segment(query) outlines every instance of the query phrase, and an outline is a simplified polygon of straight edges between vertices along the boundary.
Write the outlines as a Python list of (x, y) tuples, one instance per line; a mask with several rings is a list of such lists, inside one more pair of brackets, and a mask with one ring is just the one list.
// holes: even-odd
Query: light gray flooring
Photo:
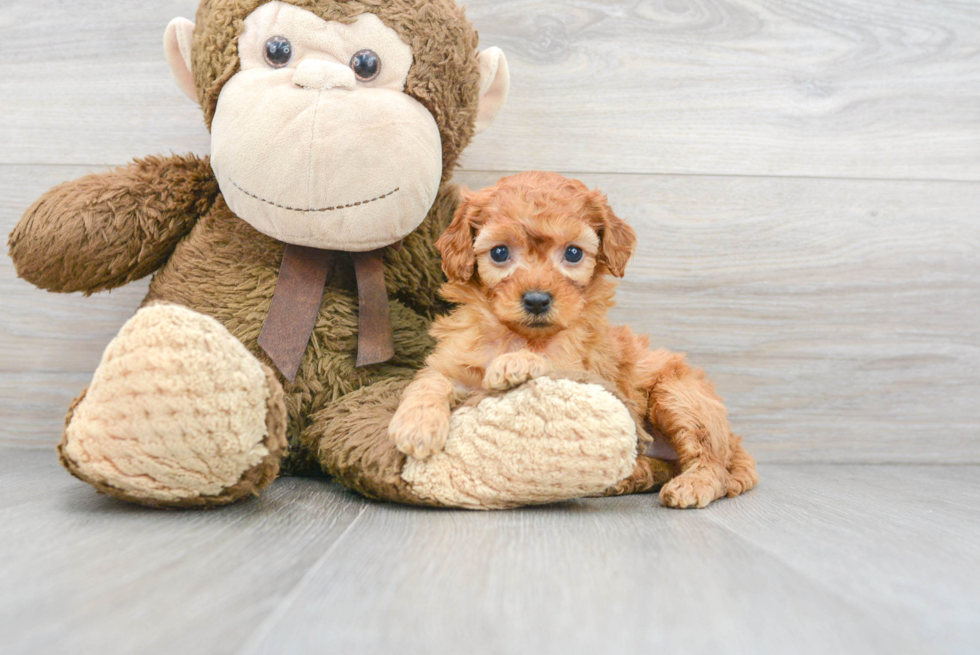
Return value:
[(980, 647), (980, 466), (763, 465), (761, 486), (748, 495), (697, 511), (666, 511), (650, 496), (587, 500), (556, 506), (498, 513), (418, 510), (367, 502), (323, 480), (281, 479), (262, 498), (219, 511), (175, 513), (140, 509), (100, 496), (62, 472), (50, 450), (0, 450), (0, 652), (15, 653), (461, 653), (976, 653)]

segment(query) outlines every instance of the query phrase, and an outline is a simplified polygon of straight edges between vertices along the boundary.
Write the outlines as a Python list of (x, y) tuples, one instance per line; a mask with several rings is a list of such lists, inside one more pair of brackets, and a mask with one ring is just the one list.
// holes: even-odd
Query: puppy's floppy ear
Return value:
[(623, 277), (627, 265), (635, 250), (637, 243), (635, 230), (622, 219), (615, 215), (608, 203), (607, 197), (597, 190), (592, 193), (592, 201), (597, 211), (600, 246), (599, 259), (615, 277)]
[(437, 242), (436, 246), (442, 256), (442, 268), (450, 282), (459, 283), (468, 282), (473, 276), (475, 267), (474, 234), (474, 222), (479, 213), (480, 209), (474, 201), (475, 194), (464, 187), (460, 189), (460, 201), (452, 221), (446, 231)]

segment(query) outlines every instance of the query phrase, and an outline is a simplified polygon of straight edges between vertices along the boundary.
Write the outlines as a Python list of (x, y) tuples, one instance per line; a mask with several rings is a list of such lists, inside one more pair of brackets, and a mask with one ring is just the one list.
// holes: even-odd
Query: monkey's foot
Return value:
[(227, 504), (261, 491), (275, 479), (285, 444), (286, 417), (283, 391), (275, 376), (217, 321), (179, 305), (159, 304), (140, 309), (108, 346), (89, 388), (76, 400), (68, 414), (64, 435), (58, 449), (63, 464), (74, 475), (113, 497), (157, 507), (203, 507)]
[(408, 458), (401, 476), (415, 494), (427, 503), (473, 509), (500, 509), (517, 506), (548, 503), (600, 494), (632, 475), (637, 461), (637, 430), (629, 410), (615, 395), (599, 384), (585, 383), (545, 375), (503, 395), (489, 396), (457, 409), (452, 418), (450, 434), (443, 451), (425, 459)]

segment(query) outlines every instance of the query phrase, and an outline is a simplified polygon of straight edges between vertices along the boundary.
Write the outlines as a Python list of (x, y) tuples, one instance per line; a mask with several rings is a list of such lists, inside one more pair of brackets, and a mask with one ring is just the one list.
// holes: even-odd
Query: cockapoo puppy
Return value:
[(505, 390), (553, 371), (586, 371), (614, 385), (647, 418), (649, 430), (664, 436), (676, 450), (681, 473), (660, 488), (661, 503), (672, 508), (702, 507), (723, 496), (736, 496), (752, 488), (758, 480), (754, 461), (731, 430), (723, 403), (701, 371), (688, 366), (683, 356), (663, 350), (650, 351), (648, 338), (633, 333), (628, 327), (610, 325), (606, 314), (613, 305), (615, 277), (622, 277), (636, 245), (635, 231), (613, 213), (603, 194), (556, 174), (531, 172), (502, 179), (496, 186), (465, 196), (447, 231), (437, 243), (449, 281), (441, 291), (457, 308), (434, 323), (432, 333), (439, 345), (406, 391), (388, 430), (400, 451), (421, 459), (440, 451), (447, 441), (452, 404), (481, 389)]

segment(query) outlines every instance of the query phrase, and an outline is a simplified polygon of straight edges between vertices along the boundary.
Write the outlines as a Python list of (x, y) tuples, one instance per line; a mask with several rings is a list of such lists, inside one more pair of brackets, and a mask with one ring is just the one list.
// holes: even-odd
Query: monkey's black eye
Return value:
[(350, 62), (350, 66), (358, 79), (362, 82), (368, 82), (372, 81), (378, 77), (381, 71), (381, 61), (378, 55), (372, 50), (366, 49), (355, 53)]
[(510, 254), (509, 249), (505, 246), (497, 246), (490, 251), (491, 260), (497, 263), (504, 263), (510, 259)]
[(570, 246), (566, 249), (564, 258), (566, 262), (573, 263), (577, 263), (581, 262), (584, 256), (583, 250), (575, 246)]
[(273, 68), (282, 68), (288, 65), (292, 59), (293, 55), (293, 48), (291, 43), (287, 38), (280, 36), (274, 36), (267, 41), (265, 45), (265, 61)]

